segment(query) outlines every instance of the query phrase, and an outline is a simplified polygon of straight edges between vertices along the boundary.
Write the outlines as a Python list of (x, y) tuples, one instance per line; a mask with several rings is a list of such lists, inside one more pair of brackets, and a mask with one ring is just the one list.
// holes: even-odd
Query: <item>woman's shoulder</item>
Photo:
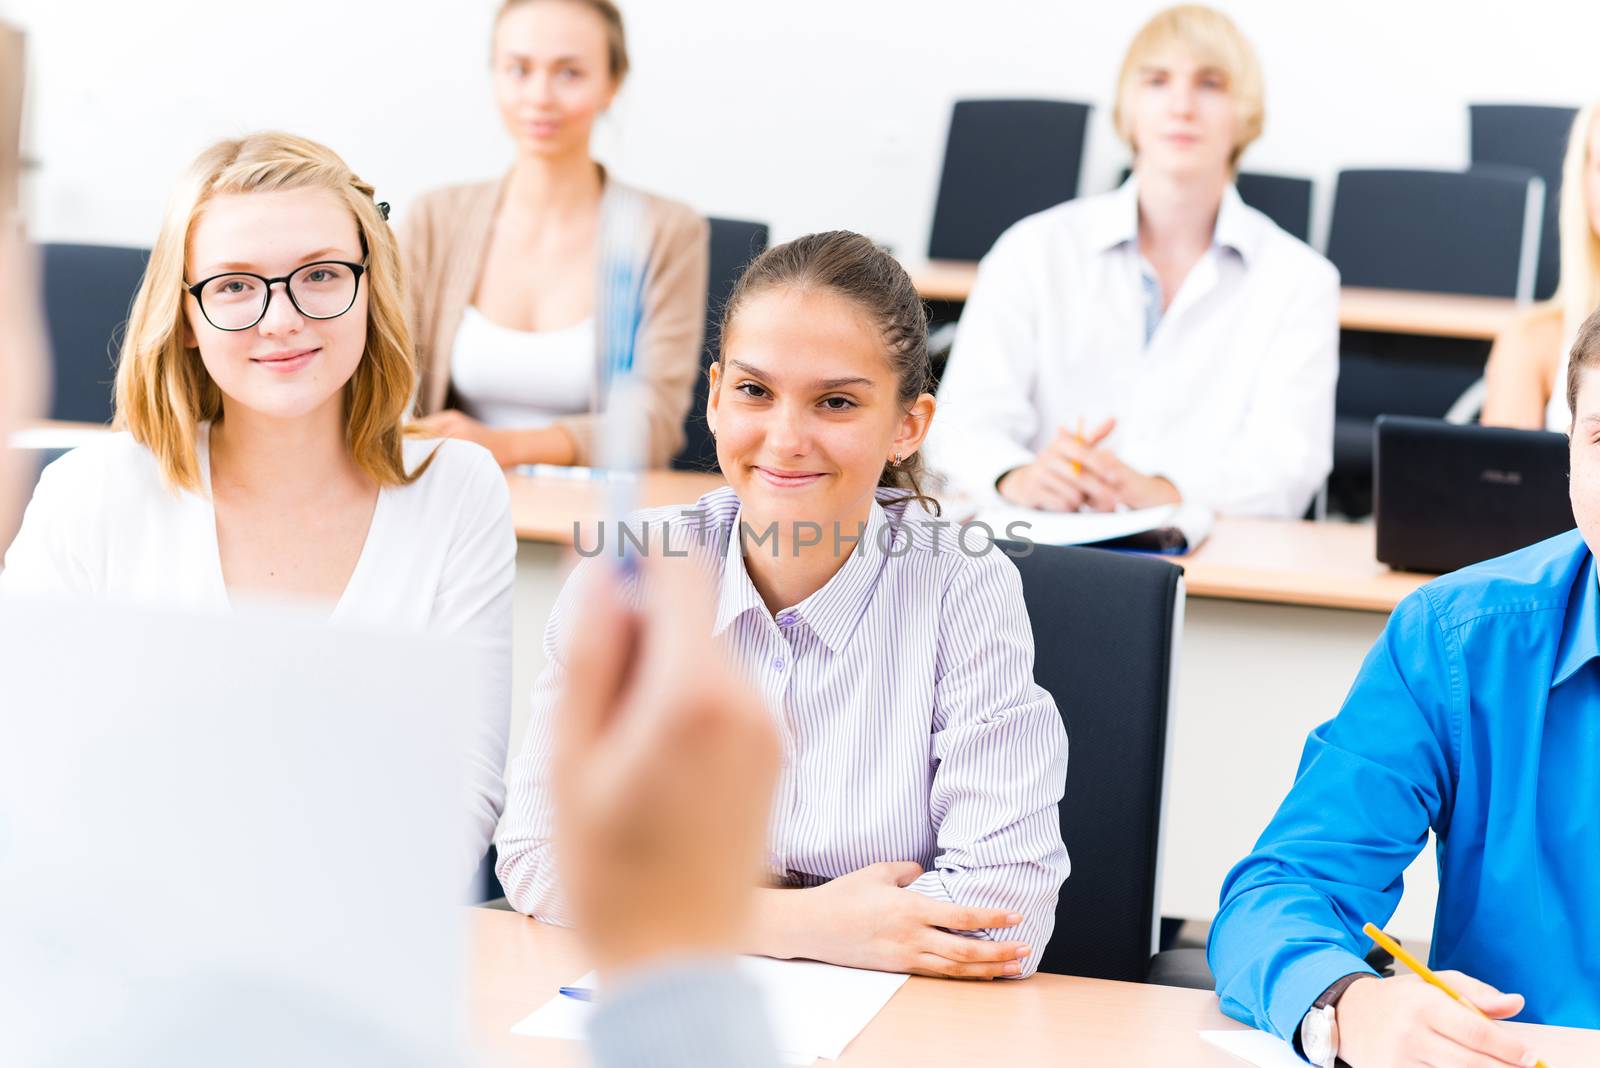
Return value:
[(101, 504), (132, 497), (143, 497), (152, 490), (165, 490), (159, 462), (152, 451), (124, 430), (106, 433), (69, 451), (48, 465), (41, 477), (41, 485), (47, 480), (56, 492), (80, 490), (101, 496)]
[(1524, 310), (1513, 318), (1497, 337), (1497, 345), (1508, 345), (1524, 351), (1534, 352), (1544, 355), (1558, 352), (1563, 346), (1564, 319), (1562, 309), (1556, 301), (1547, 301)]
[(143, 524), (164, 513), (159, 506), (165, 501), (176, 501), (179, 495), (165, 484), (158, 461), (152, 452), (126, 432), (114, 432), (72, 449), (43, 468), (24, 517), (34, 531), (51, 531), (79, 543), (100, 537), (96, 532), (129, 532), (132, 524)]
[(414, 496), (431, 500), (446, 500), (452, 502), (452, 507), (463, 507), (474, 501), (499, 502), (510, 498), (504, 471), (486, 448), (473, 442), (457, 439), (406, 436), (402, 443), (404, 465), (409, 472), (424, 468), (418, 478), (405, 489), (416, 490)]

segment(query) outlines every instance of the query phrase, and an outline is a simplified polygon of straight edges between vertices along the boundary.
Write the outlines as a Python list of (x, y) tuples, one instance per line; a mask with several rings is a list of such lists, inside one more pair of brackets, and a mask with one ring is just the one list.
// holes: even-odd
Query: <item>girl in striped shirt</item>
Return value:
[[(730, 945), (747, 952), (922, 974), (982, 978), (1030, 975), (1053, 928), (1056, 897), (1069, 867), (1056, 813), (1066, 772), (1067, 740), (1054, 700), (1033, 681), (1033, 643), (1017, 570), (992, 544), (938, 519), (938, 505), (921, 492), (919, 450), (935, 414), (924, 307), (904, 269), (860, 235), (836, 232), (808, 236), (770, 250), (750, 265), (724, 310), (719, 361), (712, 367), (707, 415), (727, 484), (693, 506), (645, 512), (628, 526), (655, 551), (696, 548), (718, 593), (715, 634), (769, 703), (783, 739), (784, 757), (759, 900), (747, 930), (727, 932)], [(552, 720), (564, 682), (566, 633), (588, 569), (602, 565), (603, 540), (569, 580), (546, 628), (549, 666), (534, 690), (534, 714), (523, 750), (511, 767), (507, 809), (498, 831), (499, 875), (513, 906), (546, 921), (567, 921), (553, 857), (550, 791)], [(662, 902), (662, 923), (671, 924), (671, 902)]]

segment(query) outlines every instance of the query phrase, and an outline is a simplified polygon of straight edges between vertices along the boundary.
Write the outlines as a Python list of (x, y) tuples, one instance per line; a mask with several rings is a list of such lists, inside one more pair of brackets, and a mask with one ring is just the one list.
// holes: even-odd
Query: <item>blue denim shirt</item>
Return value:
[(1310, 734), (1290, 793), (1251, 853), (1227, 876), (1207, 952), (1225, 1013), (1289, 1039), (1316, 998), (1338, 978), (1366, 968), (1363, 922), (1387, 923), (1402, 895), (1402, 872), (1425, 845), (1430, 827), (1438, 836), (1439, 896), (1430, 962), (1437, 969), (1456, 969), (1527, 998), (1523, 1021), (1600, 1029), (1600, 667), (1600, 599), (1594, 555), (1576, 531), (1440, 578), (1403, 600), (1368, 656), (1339, 715)]

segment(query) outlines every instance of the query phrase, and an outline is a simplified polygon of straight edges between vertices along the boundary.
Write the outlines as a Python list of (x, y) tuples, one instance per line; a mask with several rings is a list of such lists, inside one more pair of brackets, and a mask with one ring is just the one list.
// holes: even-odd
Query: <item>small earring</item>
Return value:
[(898, 467), (902, 461), (901, 453), (897, 451), (893, 456), (891, 460), (891, 465)]

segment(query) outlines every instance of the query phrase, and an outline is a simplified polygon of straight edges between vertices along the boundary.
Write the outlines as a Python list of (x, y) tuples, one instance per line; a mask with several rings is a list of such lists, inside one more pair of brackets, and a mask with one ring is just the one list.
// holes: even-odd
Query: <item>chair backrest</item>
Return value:
[(709, 267), (704, 342), (693, 400), (684, 420), (685, 445), (671, 463), (673, 468), (683, 470), (716, 470), (715, 444), (709, 432), (704, 413), (708, 394), (707, 372), (718, 351), (721, 314), (744, 268), (766, 249), (769, 241), (769, 227), (763, 223), (712, 217), (709, 221)]
[(953, 108), (928, 249), (930, 259), (981, 260), (1004, 230), (1020, 219), (1077, 196), (1089, 105), (1066, 100), (959, 100)]
[(1540, 248), (1534, 292), (1535, 299), (1545, 299), (1553, 294), (1559, 277), (1559, 209), (1563, 162), (1569, 134), (1578, 110), (1572, 107), (1469, 104), (1470, 158), (1472, 165), (1502, 165), (1523, 167), (1537, 173), (1546, 184)]
[(1266, 215), (1281, 228), (1303, 242), (1309, 242), (1313, 186), (1312, 180), (1306, 178), (1241, 171), (1236, 178), (1236, 186), (1242, 201)]
[(1345, 170), (1338, 175), (1327, 252), (1346, 285), (1531, 299), (1543, 209), (1544, 183), (1529, 169), (1485, 166), (1462, 172), (1427, 170)]
[(140, 284), (149, 255), (148, 249), (74, 244), (45, 244), (42, 249), (42, 270), (47, 330), (53, 358), (54, 384), (51, 418), (92, 423), (108, 423), (112, 414), (112, 384), (117, 355), (135, 292)]
[(1064, 795), (1059, 807), (1061, 831), (1071, 860), (1071, 873), (1060, 893), (1055, 930), (1040, 963), (1044, 971), (1142, 983), (1155, 948), (1159, 923), (1161, 832), (1170, 735), (1169, 713), (1184, 604), (1182, 569), (1163, 559), (1091, 549), (1036, 545), (1030, 555), (1016, 557), (1034, 635), (1036, 681), (1055, 698), (1069, 736), (1069, 762)]

